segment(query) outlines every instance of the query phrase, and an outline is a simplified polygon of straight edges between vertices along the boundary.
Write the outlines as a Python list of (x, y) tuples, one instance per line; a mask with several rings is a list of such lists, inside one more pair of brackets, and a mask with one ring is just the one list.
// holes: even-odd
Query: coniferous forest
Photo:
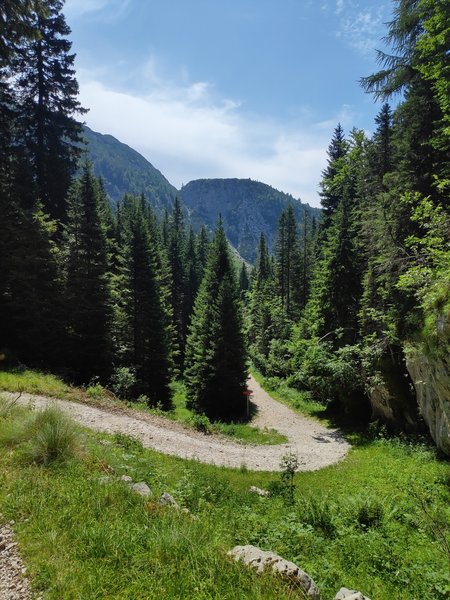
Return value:
[(235, 264), (219, 216), (216, 231), (193, 230), (179, 200), (162, 216), (157, 217), (147, 197), (126, 195), (114, 207), (87, 159), (79, 123), (86, 111), (80, 104), (69, 35), (60, 0), (38, 3), (7, 0), (2, 3), (0, 205), (2, 229), (0, 255), (0, 332), (4, 367), (21, 364), (62, 374), (69, 382), (85, 385), (96, 379), (119, 390), (126, 399), (144, 398), (151, 406), (171, 407), (170, 382), (175, 378), (185, 380), (191, 407), (213, 418), (234, 419), (243, 417), (248, 358), (266, 378), (280, 378), (339, 415), (362, 422), (378, 419), (394, 430), (421, 431), (427, 425), (441, 449), (450, 451), (445, 418), (448, 389), (442, 381), (448, 374), (450, 117), (448, 63), (449, 13), (445, 2), (399, 0), (386, 35), (393, 54), (379, 54), (380, 71), (361, 78), (362, 89), (384, 103), (376, 116), (373, 136), (355, 128), (346, 133), (338, 123), (328, 146), (328, 162), (320, 182), (322, 213), (317, 221), (305, 212), (299, 224), (291, 205), (279, 214), (277, 238), (272, 253), (261, 233), (255, 265)]
[[(450, 596), (450, 502), (450, 3), (446, 0), (393, 0), (393, 15), (385, 30), (386, 52), (378, 51), (379, 71), (360, 75), (361, 91), (377, 101), (372, 132), (334, 125), (319, 186), (322, 209), (315, 209), (263, 183), (237, 179), (199, 179), (177, 190), (137, 152), (109, 137), (86, 129), (83, 122), (89, 108), (81, 103), (64, 0), (0, 0), (0, 598), (199, 599), (320, 599), (445, 600)], [(238, 559), (251, 549), (247, 565)], [(103, 179), (94, 158), (103, 161)]]

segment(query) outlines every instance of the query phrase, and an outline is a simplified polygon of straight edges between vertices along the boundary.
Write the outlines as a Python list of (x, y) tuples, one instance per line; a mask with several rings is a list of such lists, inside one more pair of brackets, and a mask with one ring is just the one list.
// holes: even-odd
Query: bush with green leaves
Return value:
[(193, 427), (198, 431), (210, 435), (213, 431), (213, 427), (210, 420), (206, 415), (202, 414), (196, 414), (194, 413), (189, 420)]
[(112, 390), (119, 398), (129, 400), (133, 395), (133, 391), (137, 383), (135, 369), (125, 366), (115, 368), (110, 380), (110, 385)]

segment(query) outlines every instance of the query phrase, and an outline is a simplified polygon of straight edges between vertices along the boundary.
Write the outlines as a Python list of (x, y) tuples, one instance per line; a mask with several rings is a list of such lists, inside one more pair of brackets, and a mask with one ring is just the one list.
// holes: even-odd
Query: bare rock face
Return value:
[(262, 573), (265, 569), (269, 569), (289, 579), (299, 585), (308, 598), (315, 600), (322, 600), (318, 589), (312, 578), (295, 564), (270, 551), (264, 551), (252, 545), (246, 545), (244, 546), (237, 546), (227, 553), (237, 561), (241, 560), (247, 565), (255, 569), (258, 573)]
[(342, 587), (336, 595), (334, 599), (335, 600), (370, 600), (369, 598), (365, 596), (360, 592), (353, 590), (352, 590)]
[(369, 396), (372, 412), (372, 419), (379, 419), (387, 425), (390, 429), (395, 430), (399, 429), (411, 432), (417, 431), (418, 425), (418, 409), (413, 386), (405, 364), (405, 359), (402, 348), (398, 347), (392, 349), (391, 353), (384, 355), (378, 362), (377, 366), (382, 375), (383, 382), (373, 387)]
[(448, 351), (435, 356), (429, 353), (425, 353), (424, 348), (420, 345), (406, 345), (405, 350), (408, 370), (413, 382), (416, 392), (417, 400), (422, 416), (428, 427), (431, 435), (437, 446), (445, 454), (450, 455), (450, 356)]

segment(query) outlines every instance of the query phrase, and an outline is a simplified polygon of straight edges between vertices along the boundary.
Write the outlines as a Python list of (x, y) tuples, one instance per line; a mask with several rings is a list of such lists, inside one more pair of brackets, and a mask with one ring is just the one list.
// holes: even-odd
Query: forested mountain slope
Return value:
[(115, 205), (125, 194), (144, 195), (160, 217), (166, 208), (171, 212), (175, 198), (178, 194), (188, 210), (193, 227), (197, 231), (204, 223), (210, 231), (214, 228), (220, 214), (223, 219), (225, 232), (232, 245), (245, 260), (254, 262), (259, 237), (261, 232), (265, 234), (269, 249), (273, 248), (279, 216), (288, 205), (292, 204), (297, 220), (302, 223), (306, 211), (308, 220), (318, 219), (321, 211), (301, 202), (290, 195), (277, 190), (266, 184), (248, 179), (202, 179), (189, 182), (179, 192), (151, 163), (135, 150), (111, 136), (98, 133), (85, 126), (84, 137), (87, 144), (87, 156), (92, 163), (95, 175), (102, 178), (106, 192)]
[(211, 228), (216, 223), (219, 214), (222, 216), (227, 237), (243, 258), (251, 262), (255, 259), (260, 234), (264, 233), (270, 251), (275, 241), (277, 224), (281, 212), (291, 203), (297, 220), (302, 225), (305, 214), (308, 220), (318, 219), (321, 211), (295, 199), (291, 195), (281, 192), (266, 184), (248, 179), (234, 179), (203, 179), (192, 181), (182, 187), (180, 192), (183, 203), (189, 210), (194, 227), (204, 223)]
[(95, 132), (85, 125), (83, 133), (87, 146), (87, 155), (92, 162), (95, 175), (102, 178), (105, 189), (112, 201), (116, 204), (126, 193), (137, 195), (144, 193), (157, 213), (161, 214), (165, 208), (171, 211), (177, 192), (176, 188), (170, 184), (161, 172), (157, 169), (139, 153), (110, 135), (106, 135)]

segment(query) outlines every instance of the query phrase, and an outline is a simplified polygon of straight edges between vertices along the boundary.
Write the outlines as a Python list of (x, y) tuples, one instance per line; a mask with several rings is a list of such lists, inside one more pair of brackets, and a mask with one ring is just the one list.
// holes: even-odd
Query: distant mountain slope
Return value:
[(95, 174), (102, 177), (107, 192), (113, 202), (120, 200), (125, 193), (139, 195), (143, 192), (159, 215), (166, 208), (172, 210), (174, 199), (178, 192), (157, 169), (139, 153), (110, 135), (105, 135), (95, 132), (85, 125), (84, 130), (84, 136), (88, 146), (88, 155), (93, 164)]
[(98, 133), (85, 126), (84, 135), (87, 145), (88, 157), (92, 162), (95, 174), (102, 177), (107, 192), (114, 204), (126, 193), (137, 195), (144, 194), (160, 217), (166, 207), (171, 213), (175, 196), (180, 196), (195, 230), (204, 224), (211, 230), (215, 227), (219, 214), (222, 215), (226, 234), (231, 244), (242, 257), (249, 262), (254, 262), (260, 233), (264, 231), (270, 250), (274, 243), (279, 215), (288, 204), (292, 204), (298, 221), (302, 223), (304, 206), (310, 217), (319, 217), (320, 210), (303, 204), (288, 194), (279, 191), (268, 185), (248, 179), (203, 179), (192, 181), (183, 187), (180, 192), (147, 160), (136, 151), (112, 136)]
[(181, 199), (189, 211), (194, 228), (202, 223), (212, 228), (221, 213), (224, 223), (225, 231), (230, 242), (238, 251), (241, 256), (250, 262), (255, 260), (259, 237), (262, 231), (265, 235), (270, 249), (272, 249), (276, 234), (277, 225), (280, 213), (291, 203), (298, 221), (303, 223), (303, 214), (305, 206), (309, 218), (320, 216), (320, 209), (314, 208), (295, 199), (290, 195), (279, 191), (266, 184), (248, 179), (201, 179), (187, 183), (180, 191)]

